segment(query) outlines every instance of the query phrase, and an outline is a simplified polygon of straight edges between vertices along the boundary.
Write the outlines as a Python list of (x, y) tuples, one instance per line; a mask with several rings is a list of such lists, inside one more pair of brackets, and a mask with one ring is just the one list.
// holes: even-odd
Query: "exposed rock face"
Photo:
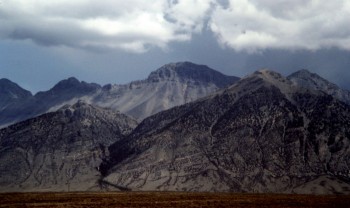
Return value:
[[(168, 64), (152, 73), (146, 80), (134, 82), (127, 85), (108, 85), (103, 87), (78, 81), (73, 78), (61, 82), (49, 91), (33, 95), (14, 85), (6, 84), (8, 91), (0, 91), (7, 99), (2, 100), (0, 105), (16, 106), (17, 96), (38, 112), (53, 111), (60, 107), (57, 111), (24, 121), (0, 130), (0, 191), (66, 191), (100, 189), (99, 185), (118, 187), (122, 189), (142, 190), (208, 191), (311, 193), (350, 193), (350, 107), (346, 102), (346, 92), (316, 75), (303, 70), (286, 78), (275, 72), (267, 70), (261, 70), (240, 80), (235, 84), (201, 99), (194, 100), (227, 85), (234, 80), (203, 66), (186, 63)], [(153, 114), (136, 127), (136, 122), (125, 115), (81, 102), (73, 105), (61, 106), (65, 103), (75, 102), (79, 97), (88, 102), (119, 109), (132, 115), (146, 116), (146, 114)], [(188, 103), (156, 114), (160, 110), (184, 103)], [(34, 115), (22, 107), (24, 115)]]
[[(101, 172), (105, 176), (104, 180), (112, 184), (134, 190), (169, 190), (192, 191), (273, 192), (299, 192), (297, 188), (310, 181), (325, 175), (337, 180), (328, 180), (324, 183), (335, 181), (349, 181), (350, 177), (350, 106), (322, 91), (297, 84), (277, 73), (266, 70), (261, 70), (241, 80), (228, 88), (203, 99), (159, 113), (144, 120), (133, 132), (130, 136), (117, 142), (110, 146), (110, 159), (101, 165)], [(349, 193), (349, 183), (345, 182), (343, 193)], [(332, 193), (331, 187), (326, 193)]]
[[(170, 64), (166, 65), (151, 73), (147, 79), (133, 82), (123, 85), (107, 85), (103, 87), (93, 83), (81, 82), (74, 78), (63, 80), (48, 91), (40, 92), (33, 96), (28, 92), (19, 92), (20, 95), (25, 94), (24, 99), (20, 99), (7, 101), (7, 97), (1, 97), (0, 104), (0, 126), (3, 126), (30, 118), (48, 112), (53, 112), (67, 104), (71, 105), (75, 103), (79, 100), (83, 100), (87, 103), (103, 107), (114, 109), (140, 120), (153, 114), (172, 107), (190, 102), (210, 94), (237, 81), (238, 77), (227, 76), (205, 66), (182, 61), (181, 63)], [(0, 90), (8, 90), (8, 87), (4, 87), (0, 84)], [(13, 95), (7, 92), (8, 96)], [(10, 106), (5, 108), (2, 106)], [(11, 105), (6, 104), (11, 103)]]
[(187, 62), (180, 62), (166, 65), (151, 73), (146, 80), (133, 82), (128, 85), (121, 85), (105, 86), (102, 92), (94, 98), (93, 102), (98, 105), (111, 108), (116, 109), (139, 120), (141, 120), (149, 116), (164, 110), (196, 100), (199, 98), (206, 96), (237, 81), (238, 77), (227, 76), (220, 73), (203, 65), (198, 65)]
[(21, 122), (0, 130), (0, 191), (73, 191), (78, 190), (82, 191), (92, 187), (97, 183), (99, 176), (98, 168), (103, 158), (108, 155), (107, 147), (112, 143), (124, 138), (137, 125), (136, 121), (122, 114), (113, 111), (92, 106), (82, 102), (79, 102), (72, 106), (66, 106), (55, 112), (44, 114), (38, 117)]

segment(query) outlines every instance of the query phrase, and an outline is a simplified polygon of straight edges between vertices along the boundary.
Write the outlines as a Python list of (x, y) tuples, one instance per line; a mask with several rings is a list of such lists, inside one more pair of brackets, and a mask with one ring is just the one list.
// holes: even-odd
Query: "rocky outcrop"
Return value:
[(0, 130), (0, 192), (19, 191), (83, 191), (96, 186), (100, 176), (98, 168), (103, 158), (108, 157), (108, 152), (107, 147), (112, 143), (122, 139), (138, 124), (135, 121), (124, 115), (113, 111), (89, 105), (81, 101), (73, 105), (69, 105), (65, 106), (56, 112), (48, 113), (10, 126)]
[[(325, 92), (299, 85), (277, 73), (267, 70), (261, 70), (244, 78), (235, 84), (223, 90), (203, 99), (159, 113), (146, 119), (127, 138), (110, 145), (110, 158), (102, 164), (100, 169), (106, 182), (122, 187), (134, 190), (201, 191), (221, 191), (270, 193), (283, 192), (291, 193), (303, 185), (325, 175), (335, 179), (324, 182), (330, 183), (334, 182), (348, 184), (350, 176), (349, 166), (350, 150), (350, 106)], [(336, 193), (338, 189), (334, 192), (329, 188), (327, 193)], [(320, 188), (324, 187), (333, 187), (324, 184)]]

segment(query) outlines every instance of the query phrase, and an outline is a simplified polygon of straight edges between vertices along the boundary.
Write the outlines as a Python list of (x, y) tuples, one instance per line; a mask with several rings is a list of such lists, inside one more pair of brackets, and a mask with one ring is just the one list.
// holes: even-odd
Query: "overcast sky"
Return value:
[(47, 90), (60, 80), (73, 76), (81, 80), (102, 84), (113, 83), (126, 83), (133, 80), (144, 79), (152, 71), (169, 62), (188, 61), (208, 66), (229, 75), (244, 76), (261, 68), (269, 68), (285, 75), (304, 68), (319, 74), (344, 88), (350, 89), (350, 1), (344, 0), (208, 0), (98, 0), (0, 0), (0, 78), (7, 78), (34, 92)]

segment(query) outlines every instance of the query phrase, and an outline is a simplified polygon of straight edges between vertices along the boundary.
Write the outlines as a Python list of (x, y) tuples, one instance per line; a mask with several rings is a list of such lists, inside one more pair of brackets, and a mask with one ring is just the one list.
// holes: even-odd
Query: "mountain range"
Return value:
[(71, 105), (75, 103), (79, 100), (83, 100), (87, 103), (120, 111), (140, 121), (146, 117), (178, 105), (184, 104), (205, 96), (217, 90), (232, 84), (240, 78), (237, 77), (224, 75), (204, 65), (199, 65), (188, 62), (179, 62), (165, 65), (150, 74), (148, 78), (144, 80), (136, 81), (124, 85), (110, 84), (103, 86), (93, 83), (80, 82), (75, 78), (70, 78), (61, 81), (48, 91), (39, 92), (33, 96), (30, 92), (20, 88), (17, 84), (5, 79), (0, 80), (0, 95), (1, 99), (0, 104), (0, 126), (4, 126), (56, 110), (67, 104)]
[[(111, 85), (101, 86), (78, 81), (73, 78), (62, 81), (49, 91), (38, 93), (34, 96), (12, 83), (12, 88), (2, 88), (0, 93), (8, 95), (1, 103), (2, 109), (15, 108), (20, 98), (25, 105), (37, 104), (35, 114), (43, 114), (35, 117), (34, 113), (25, 115), (32, 118), (9, 126), (0, 130), (0, 177), (1, 191), (38, 191), (101, 190), (201, 191), (279, 193), (350, 194), (350, 130), (350, 117), (349, 92), (306, 70), (301, 70), (285, 77), (278, 73), (268, 70), (261, 70), (240, 79), (223, 75), (207, 67), (186, 62), (165, 65), (152, 73), (147, 79), (130, 83), (126, 85)], [(139, 123), (131, 117), (138, 118)], [(12, 82), (0, 80), (8, 84)]]
[[(278, 193), (300, 193), (309, 187), (308, 193), (350, 193), (349, 177), (350, 137), (350, 106), (324, 91), (311, 88), (298, 84), (300, 72), (286, 78), (275, 72), (262, 70), (242, 79), (234, 85), (200, 100), (165, 111), (145, 119), (127, 138), (109, 146), (110, 158), (101, 165), (101, 172), (108, 183), (135, 190), (190, 191), (216, 191)], [(315, 75), (301, 71), (308, 76)]]

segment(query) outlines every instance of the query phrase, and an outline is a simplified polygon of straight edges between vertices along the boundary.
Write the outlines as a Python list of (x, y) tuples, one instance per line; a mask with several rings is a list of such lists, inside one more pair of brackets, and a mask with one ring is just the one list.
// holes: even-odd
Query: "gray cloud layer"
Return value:
[(36, 43), (47, 46), (66, 46), (74, 48), (95, 49), (119, 49), (138, 53), (142, 53), (153, 47), (167, 50), (169, 43), (190, 41), (194, 34), (200, 33), (204, 30), (212, 30), (221, 46), (231, 48), (237, 51), (258, 52), (265, 49), (299, 49), (314, 50), (334, 47), (350, 51), (350, 2), (346, 0), (334, 0), (330, 1), (322, 0), (213, 0), (154, 0), (150, 1), (138, 0), (119, 1), (113, 0), (94, 1), (90, 0), (2, 0), (0, 6), (0, 38), (4, 39), (25, 40), (29, 39)]

